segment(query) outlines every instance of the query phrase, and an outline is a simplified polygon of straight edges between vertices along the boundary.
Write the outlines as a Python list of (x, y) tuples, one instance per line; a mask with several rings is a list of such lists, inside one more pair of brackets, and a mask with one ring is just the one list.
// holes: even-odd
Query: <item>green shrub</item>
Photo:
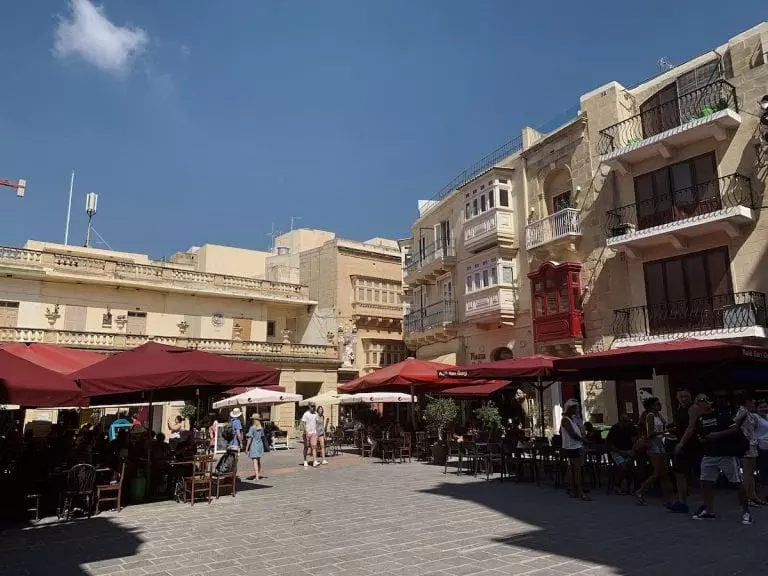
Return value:
[(458, 416), (458, 406), (452, 398), (435, 398), (428, 402), (424, 411), (424, 419), (427, 429), (431, 432), (437, 434), (439, 439), (443, 440), (443, 435), (446, 429)]

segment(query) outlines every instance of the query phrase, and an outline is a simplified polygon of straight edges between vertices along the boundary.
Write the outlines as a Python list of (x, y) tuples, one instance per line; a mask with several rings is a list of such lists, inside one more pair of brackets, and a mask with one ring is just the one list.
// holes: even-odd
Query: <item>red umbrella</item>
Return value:
[(0, 350), (0, 402), (25, 407), (42, 407), (83, 406), (86, 402), (81, 391), (72, 380), (54, 371), (47, 369), (20, 357), (5, 350)]
[(465, 367), (457, 367), (441, 370), (439, 374), (441, 377), (454, 378), (487, 379), (522, 379), (526, 380), (551, 377), (554, 372), (553, 362), (557, 358), (543, 355), (535, 355), (516, 359), (510, 359), (473, 365)]
[(451, 383), (438, 376), (438, 371), (450, 369), (452, 365), (411, 358), (409, 358), (401, 362), (377, 370), (337, 387), (338, 392), (345, 393), (355, 393), (371, 391), (410, 392), (413, 388), (436, 387), (444, 386)]
[(483, 398), (488, 397), (511, 384), (507, 381), (496, 381), (492, 380), (483, 382), (449, 388), (441, 390), (442, 395), (461, 398)]
[(78, 382), (85, 396), (95, 396), (199, 386), (256, 386), (266, 384), (278, 384), (280, 370), (252, 362), (200, 351), (149, 342), (132, 350), (117, 354), (71, 375)]
[(43, 367), (61, 374), (68, 375), (76, 371), (106, 359), (106, 355), (88, 351), (80, 350), (40, 343), (11, 343), (0, 345), (0, 349), (10, 353)]

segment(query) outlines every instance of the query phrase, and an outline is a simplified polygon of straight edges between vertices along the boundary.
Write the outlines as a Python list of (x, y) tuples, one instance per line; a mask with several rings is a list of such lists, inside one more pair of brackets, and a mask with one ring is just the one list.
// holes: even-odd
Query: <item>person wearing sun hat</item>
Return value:
[(569, 399), (564, 403), (560, 431), (563, 451), (568, 459), (569, 477), (570, 488), (574, 497), (587, 501), (591, 499), (584, 494), (582, 474), (582, 452), (584, 445), (583, 432), (576, 420), (579, 409), (579, 402), (574, 399)]
[(243, 425), (240, 419), (242, 416), (242, 411), (239, 407), (235, 407), (230, 413), (232, 432), (232, 439), (227, 448), (231, 450), (239, 452), (243, 444)]

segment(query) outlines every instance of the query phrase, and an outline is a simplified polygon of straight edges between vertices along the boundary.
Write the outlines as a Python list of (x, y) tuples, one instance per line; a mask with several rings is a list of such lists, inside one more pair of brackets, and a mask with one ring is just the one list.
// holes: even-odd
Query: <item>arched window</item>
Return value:
[(513, 359), (514, 355), (512, 351), (507, 347), (501, 347), (494, 350), (491, 355), (491, 360), (494, 361), (506, 360)]

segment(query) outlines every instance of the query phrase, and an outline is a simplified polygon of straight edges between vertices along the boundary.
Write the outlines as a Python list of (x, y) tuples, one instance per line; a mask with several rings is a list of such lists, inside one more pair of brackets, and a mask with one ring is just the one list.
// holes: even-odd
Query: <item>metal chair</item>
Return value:
[(410, 463), (411, 462), (412, 454), (412, 450), (411, 437), (410, 433), (403, 432), (400, 439), (397, 449), (401, 464), (405, 461), (406, 457)]
[(415, 434), (415, 457), (418, 459), (429, 460), (430, 454), (427, 438), (426, 432), (422, 431), (416, 431)]
[(96, 472), (94, 466), (87, 464), (79, 464), (72, 467), (67, 474), (65, 487), (61, 495), (61, 504), (59, 509), (58, 518), (64, 516), (69, 520), (75, 504), (80, 501), (88, 517), (92, 516), (93, 508), (93, 499), (95, 484)]
[(444, 474), (447, 474), (448, 465), (452, 457), (455, 457), (457, 460), (457, 473), (461, 474), (462, 460), (461, 461), (462, 456), (461, 447), (459, 443), (454, 441), (447, 442), (447, 449), (446, 453), (445, 462)]

